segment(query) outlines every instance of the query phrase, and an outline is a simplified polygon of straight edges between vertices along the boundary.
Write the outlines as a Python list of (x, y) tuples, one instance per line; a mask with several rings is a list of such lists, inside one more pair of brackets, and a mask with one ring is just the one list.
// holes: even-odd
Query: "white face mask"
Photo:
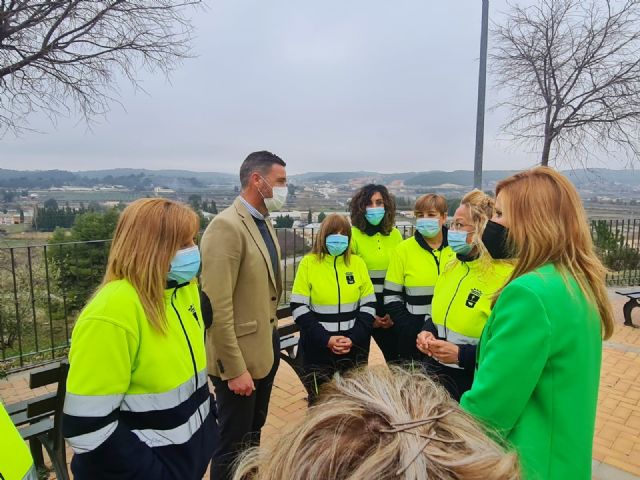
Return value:
[(271, 187), (273, 196), (269, 198), (265, 197), (263, 193), (259, 189), (259, 191), (263, 197), (266, 208), (271, 212), (280, 210), (285, 203), (287, 198), (288, 192), (288, 186), (282, 186), (272, 187), (264, 177), (260, 177)]

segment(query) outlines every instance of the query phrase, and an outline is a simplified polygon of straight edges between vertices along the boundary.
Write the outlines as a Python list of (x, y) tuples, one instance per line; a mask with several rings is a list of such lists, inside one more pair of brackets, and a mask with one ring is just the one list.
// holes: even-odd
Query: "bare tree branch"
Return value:
[(45, 112), (54, 123), (57, 117), (78, 111), (89, 123), (93, 117), (106, 113), (111, 103), (117, 100), (118, 89), (115, 80), (120, 74), (137, 86), (136, 73), (142, 69), (168, 74), (184, 59), (190, 56), (190, 45), (192, 29), (188, 13), (192, 7), (201, 5), (202, 0), (58, 0), (45, 1), (25, 0), (0, 0), (0, 139), (9, 129), (17, 133), (28, 127), (27, 116), (36, 111)]
[(552, 154), (556, 161), (577, 161), (581, 163), (596, 151), (606, 154), (623, 152), (631, 164), (637, 162), (640, 149), (640, 20), (640, 0), (540, 0), (538, 4), (528, 7), (512, 6), (506, 24), (493, 27), (492, 70), (497, 86), (508, 91), (508, 98), (497, 106), (509, 110), (510, 115), (503, 129), (515, 140), (541, 149), (541, 164), (548, 164)]

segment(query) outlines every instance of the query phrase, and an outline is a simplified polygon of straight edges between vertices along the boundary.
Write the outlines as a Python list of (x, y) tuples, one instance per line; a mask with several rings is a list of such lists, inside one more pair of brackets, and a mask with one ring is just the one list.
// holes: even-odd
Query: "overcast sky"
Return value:
[[(119, 167), (235, 172), (247, 152), (268, 148), (288, 162), (290, 174), (308, 171), (372, 170), (384, 172), (473, 169), (481, 6), (481, 0), (432, 1), (416, 0), (325, 0), (321, 2), (282, 0), (208, 0), (208, 9), (195, 17), (194, 59), (187, 60), (174, 73), (169, 84), (163, 76), (141, 73), (142, 85), (148, 94), (136, 92), (126, 83), (121, 84), (124, 109), (117, 105), (90, 130), (76, 118), (60, 121), (56, 128), (39, 117), (31, 117), (32, 125), (47, 133), (22, 135), (19, 139), (7, 134), (0, 142), (0, 166), (5, 168), (90, 170)], [(524, 168), (535, 163), (537, 156), (498, 140), (501, 112), (488, 112), (485, 142), (485, 169)], [(491, 0), (491, 20), (498, 21), (507, 7), (505, 0)], [(487, 95), (488, 107), (495, 103), (497, 92), (490, 86)]]

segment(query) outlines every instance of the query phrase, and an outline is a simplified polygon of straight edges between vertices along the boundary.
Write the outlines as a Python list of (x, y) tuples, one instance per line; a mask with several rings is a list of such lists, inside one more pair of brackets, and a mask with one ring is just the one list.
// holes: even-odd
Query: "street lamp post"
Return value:
[(482, 189), (483, 148), (484, 138), (485, 95), (486, 91), (486, 75), (487, 53), (488, 22), (489, 0), (482, 0), (482, 16), (479, 71), (478, 88), (476, 135), (474, 167), (474, 188)]

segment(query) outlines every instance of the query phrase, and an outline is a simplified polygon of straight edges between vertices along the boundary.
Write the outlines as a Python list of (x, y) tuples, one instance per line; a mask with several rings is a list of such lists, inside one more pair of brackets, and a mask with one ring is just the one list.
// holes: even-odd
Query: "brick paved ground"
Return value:
[[(593, 456), (594, 460), (594, 479), (609, 480), (631, 480), (640, 478), (640, 330), (622, 326), (622, 307), (624, 299), (612, 293), (611, 298), (617, 321), (615, 334), (604, 346), (602, 372)], [(306, 395), (301, 384), (289, 366), (282, 362), (276, 377), (267, 423), (263, 430), (263, 442), (268, 443), (275, 441), (281, 432), (302, 419), (306, 410)], [(27, 382), (27, 373), (20, 373), (0, 381), (0, 399), (5, 403), (11, 403), (43, 393), (49, 389), (29, 390)], [(374, 345), (369, 363), (378, 364), (383, 362), (380, 352)], [(640, 308), (634, 312), (634, 322), (640, 326)]]
[[(622, 307), (624, 300), (621, 296), (613, 294), (611, 298), (617, 320), (616, 330), (613, 337), (604, 345), (602, 370), (593, 454), (594, 459), (640, 476), (640, 328), (634, 329), (622, 326)], [(640, 325), (640, 309), (636, 309), (633, 316), (635, 325)]]

